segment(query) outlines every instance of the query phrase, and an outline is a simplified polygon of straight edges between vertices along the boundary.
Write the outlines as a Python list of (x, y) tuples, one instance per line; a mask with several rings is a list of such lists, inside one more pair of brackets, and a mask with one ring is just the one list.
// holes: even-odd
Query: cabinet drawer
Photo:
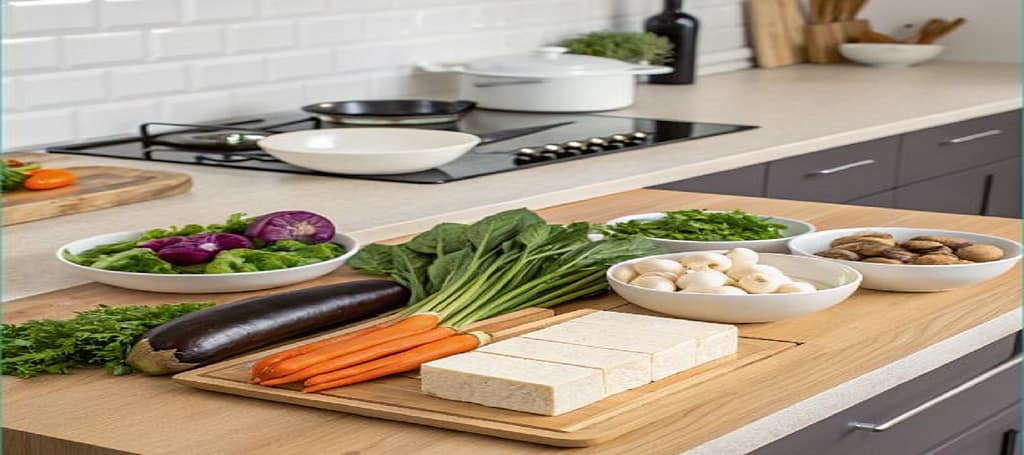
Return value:
[(896, 168), (899, 141), (898, 137), (890, 137), (782, 160), (769, 163), (766, 193), (767, 197), (828, 202), (842, 202), (890, 189), (895, 186)]
[(966, 455), (980, 454), (1003, 455), (1019, 455), (1021, 451), (1020, 443), (1021, 415), (1020, 402), (988, 418), (969, 430), (956, 436), (925, 452), (924, 455)]
[(1018, 354), (1019, 333), (995, 342), (917, 378), (897, 386), (828, 418), (755, 451), (757, 455), (819, 454), (840, 455), (900, 455), (920, 453), (972, 428), (982, 421), (1020, 401), (1020, 367), (1010, 368), (954, 396), (942, 401), (914, 416), (884, 431), (876, 432), (852, 428), (852, 422), (881, 423), (918, 406), (1008, 361)]
[(931, 179), (900, 187), (895, 191), (896, 207), (905, 209), (978, 215), (982, 215), (985, 205), (988, 171), (983, 167)]
[(655, 186), (655, 189), (721, 194), (749, 196), (759, 197), (764, 195), (764, 183), (768, 165), (760, 164), (702, 176)]
[(1022, 199), (1021, 158), (1016, 158), (1011, 160), (1003, 161), (991, 166), (992, 170), (988, 197), (985, 211), (985, 215), (1017, 218), (1021, 216)]
[(886, 207), (888, 208), (895, 207), (895, 191), (890, 190), (845, 202), (846, 204), (853, 205), (880, 207)]
[(954, 172), (1013, 157), (1019, 156), (1021, 148), (1021, 111), (1013, 111), (917, 131), (903, 135), (898, 179), (900, 185)]

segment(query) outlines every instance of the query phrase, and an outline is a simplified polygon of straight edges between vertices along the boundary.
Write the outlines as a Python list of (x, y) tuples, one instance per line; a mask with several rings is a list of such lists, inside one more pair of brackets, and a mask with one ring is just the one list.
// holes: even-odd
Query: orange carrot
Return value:
[(455, 329), (448, 327), (438, 327), (427, 331), (405, 337), (345, 355), (314, 365), (289, 375), (261, 381), (260, 385), (271, 386), (302, 381), (315, 376), (349, 367), (404, 351), (451, 336), (456, 333)]
[(273, 354), (262, 359), (254, 364), (251, 371), (253, 382), (257, 382), (264, 374), (266, 369), (272, 364), (307, 353), (336, 342), (352, 339), (359, 336), (362, 336), (379, 329), (393, 324), (393, 322), (387, 322), (327, 338)]
[(309, 352), (275, 363), (265, 369), (262, 378), (271, 379), (293, 374), (301, 370), (328, 360), (417, 333), (425, 332), (436, 327), (441, 319), (437, 313), (421, 313), (413, 315), (394, 324), (355, 338), (338, 341)]
[(472, 332), (449, 337), (396, 354), (352, 367), (317, 376), (306, 381), (306, 387), (302, 389), (303, 392), (310, 393), (358, 383), (398, 373), (414, 370), (424, 363), (456, 354), (470, 351), (490, 341), (490, 335), (482, 332)]

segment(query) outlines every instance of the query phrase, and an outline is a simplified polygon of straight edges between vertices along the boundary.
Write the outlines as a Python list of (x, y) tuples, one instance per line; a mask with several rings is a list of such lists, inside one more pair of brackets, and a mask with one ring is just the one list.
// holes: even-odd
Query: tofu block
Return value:
[(589, 314), (572, 320), (574, 323), (607, 325), (614, 326), (620, 329), (647, 330), (662, 332), (670, 332), (692, 336), (697, 339), (697, 365), (736, 353), (738, 348), (738, 330), (736, 326), (730, 325), (663, 317), (607, 311), (602, 311)]
[(421, 368), (421, 391), (442, 398), (543, 415), (556, 416), (579, 408), (600, 400), (605, 395), (603, 374), (600, 369), (518, 358), (474, 351), (441, 359), (424, 364)]
[(563, 323), (525, 334), (522, 338), (528, 338), (639, 353), (647, 355), (651, 362), (652, 381), (656, 381), (690, 368), (696, 365), (696, 340), (693, 336), (646, 330), (635, 330), (619, 328), (613, 325), (577, 323), (571, 320)]
[(600, 369), (603, 373), (605, 397), (648, 384), (651, 380), (651, 364), (649, 356), (639, 353), (517, 337), (479, 348), (478, 351), (520, 358), (545, 361), (563, 364)]

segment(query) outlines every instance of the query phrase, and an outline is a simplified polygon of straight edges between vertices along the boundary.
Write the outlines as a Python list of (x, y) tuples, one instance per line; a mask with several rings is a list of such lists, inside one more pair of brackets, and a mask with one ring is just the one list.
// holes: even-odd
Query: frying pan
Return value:
[(410, 125), (454, 122), (473, 109), (477, 103), (470, 101), (402, 100), (354, 100), (318, 103), (302, 107), (303, 111), (312, 113), (324, 121), (336, 123), (364, 125)]

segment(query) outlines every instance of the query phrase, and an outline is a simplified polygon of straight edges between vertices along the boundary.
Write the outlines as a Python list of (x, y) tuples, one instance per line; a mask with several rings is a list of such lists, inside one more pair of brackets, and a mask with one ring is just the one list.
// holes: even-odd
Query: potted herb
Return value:
[(564, 47), (568, 48), (570, 53), (603, 57), (616, 59), (634, 63), (663, 64), (667, 62), (672, 50), (672, 45), (669, 40), (651, 33), (619, 32), (600, 31), (588, 33), (571, 39), (563, 43)]

